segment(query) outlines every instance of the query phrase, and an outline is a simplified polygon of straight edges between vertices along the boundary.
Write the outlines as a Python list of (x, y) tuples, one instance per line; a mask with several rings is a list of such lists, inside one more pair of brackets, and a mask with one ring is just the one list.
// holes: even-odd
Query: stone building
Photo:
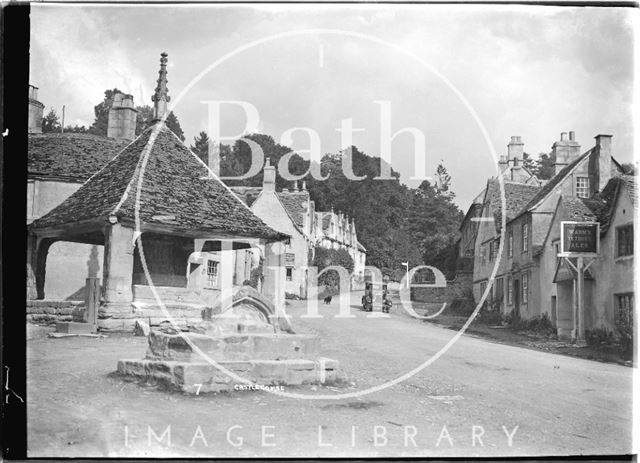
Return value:
[[(63, 133), (41, 133), (42, 109), (44, 105), (36, 100), (37, 96), (36, 87), (30, 86), (29, 113), (29, 128), (27, 162), (27, 224), (41, 217), (70, 196), (95, 173), (104, 167), (121, 150), (133, 140), (133, 131), (115, 130), (115, 123), (122, 111), (112, 110), (109, 114), (109, 129), (107, 137), (85, 134)], [(86, 244), (58, 241), (51, 245), (49, 249), (46, 269), (48, 276), (42, 292), (50, 299), (71, 300), (82, 300), (86, 277), (102, 277), (103, 246), (98, 244)], [(135, 132), (135, 112), (132, 128)]]
[[(232, 187), (232, 190), (248, 204), (253, 212), (272, 228), (292, 237), (285, 247), (285, 287), (288, 294), (306, 298), (309, 284), (308, 278), (309, 274), (308, 269), (313, 260), (316, 246), (320, 246), (330, 249), (346, 249), (354, 261), (354, 271), (352, 275), (352, 287), (363, 279), (366, 256), (366, 249), (358, 242), (355, 222), (344, 214), (331, 212), (319, 212), (315, 210), (315, 202), (311, 200), (304, 181), (299, 189), (298, 182), (294, 183), (293, 188), (276, 191), (276, 171), (268, 159), (263, 171), (263, 187)], [(238, 257), (237, 262), (250, 262), (248, 257)], [(253, 266), (257, 262), (254, 255)], [(238, 272), (244, 271), (237, 267)], [(248, 270), (245, 265), (244, 272)]]
[[(27, 286), (29, 299), (44, 298), (49, 271), (65, 273), (65, 266), (54, 269), (47, 265), (49, 251), (58, 241), (103, 247), (102, 292), (99, 327), (103, 329), (130, 329), (135, 318), (164, 318), (158, 296), (167, 308), (178, 310), (186, 318), (190, 312), (199, 320), (202, 307), (218, 296), (226, 285), (231, 286), (233, 267), (232, 259), (209, 259), (213, 254), (262, 246), (266, 265), (277, 270), (266, 272), (263, 291), (278, 309), (284, 304), (283, 271), (279, 246), (290, 236), (271, 229), (216, 177), (211, 176), (206, 166), (164, 124), (168, 95), (166, 75), (167, 54), (163, 54), (154, 101), (154, 124), (90, 175), (82, 185), (70, 188), (73, 192), (59, 204), (33, 221), (28, 227)], [(131, 123), (136, 120), (128, 112), (133, 106), (124, 95), (113, 113), (117, 120), (108, 127), (122, 134), (131, 134)]]
[[(574, 298), (567, 298), (566, 283), (559, 283), (564, 277), (558, 268), (557, 249), (560, 221), (573, 217), (579, 220), (597, 220), (604, 223), (602, 212), (620, 207), (625, 211), (622, 226), (632, 227), (632, 207), (618, 199), (614, 202), (604, 196), (622, 173), (621, 167), (611, 156), (611, 135), (597, 135), (595, 146), (582, 154), (573, 132), (561, 134), (560, 140), (553, 144), (552, 153), (556, 160), (556, 174), (542, 186), (530, 186), (514, 195), (514, 187), (504, 183), (507, 205), (506, 230), (501, 229), (500, 203), (494, 195), (488, 194), (483, 204), (482, 217), (486, 219), (479, 222), (474, 261), (474, 295), (477, 301), (485, 291), (494, 265), (499, 266), (489, 299), (505, 313), (513, 312), (526, 319), (546, 314), (557, 326), (559, 334), (566, 335), (567, 304), (571, 305)], [(589, 314), (586, 318), (586, 329), (593, 329), (601, 325), (610, 330), (614, 303), (612, 279), (616, 273), (615, 256), (604, 250), (590, 270), (591, 284), (584, 294), (599, 294), (599, 305), (587, 303)], [(629, 272), (615, 283), (625, 287), (616, 289), (627, 294), (632, 287), (633, 273)], [(602, 226), (602, 238), (612, 250), (616, 246), (605, 240), (614, 240), (608, 226)], [(496, 262), (500, 240), (505, 240), (501, 261)], [(608, 315), (596, 316), (594, 309)], [(632, 255), (620, 261), (626, 262), (632, 259)], [(617, 219), (619, 215), (616, 211), (613, 216)]]

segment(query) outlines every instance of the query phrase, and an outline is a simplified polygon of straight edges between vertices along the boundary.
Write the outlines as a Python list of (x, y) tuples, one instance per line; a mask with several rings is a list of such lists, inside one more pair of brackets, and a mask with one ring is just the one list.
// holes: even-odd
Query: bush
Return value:
[(546, 313), (529, 319), (522, 319), (516, 311), (512, 311), (504, 317), (504, 323), (515, 330), (527, 331), (534, 332), (539, 334), (552, 335), (556, 333), (555, 327)]
[(630, 357), (633, 355), (634, 341), (633, 309), (626, 311), (618, 311), (616, 314), (616, 320), (615, 320), (617, 336), (619, 344), (619, 350), (622, 355), (626, 357)]
[(483, 324), (492, 325), (497, 325), (502, 323), (501, 303), (501, 299), (497, 298), (490, 301), (486, 301), (476, 317), (476, 321)]
[[(353, 260), (346, 249), (330, 249), (319, 246), (315, 248), (315, 256), (313, 260), (313, 265), (317, 268), (319, 273), (328, 266), (342, 266), (351, 275), (354, 268), (354, 264)], [(318, 285), (325, 285), (334, 288), (339, 288), (340, 284), (339, 277), (337, 271), (327, 271), (318, 278)], [(347, 292), (350, 288), (344, 288)]]
[(591, 346), (606, 345), (610, 345), (615, 342), (615, 338), (613, 332), (609, 330), (604, 327), (600, 327), (592, 330), (585, 330), (585, 336), (587, 344)]

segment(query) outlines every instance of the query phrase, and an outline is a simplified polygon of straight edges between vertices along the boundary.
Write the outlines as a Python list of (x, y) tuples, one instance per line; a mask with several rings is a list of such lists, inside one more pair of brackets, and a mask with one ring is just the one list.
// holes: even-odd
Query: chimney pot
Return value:
[(560, 141), (567, 141), (567, 134), (566, 132), (562, 132), (561, 134), (561, 138)]
[(513, 161), (515, 167), (518, 163), (518, 162), (522, 160), (523, 156), (523, 147), (524, 145), (522, 141), (520, 136), (511, 136), (511, 140), (508, 146), (508, 150), (507, 161)]
[(575, 133), (574, 131), (570, 131), (569, 134), (569, 140), (571, 141), (575, 141)]
[(270, 158), (266, 158), (266, 162), (263, 171), (263, 190), (268, 191), (275, 192), (275, 186), (276, 174), (275, 167), (270, 165)]

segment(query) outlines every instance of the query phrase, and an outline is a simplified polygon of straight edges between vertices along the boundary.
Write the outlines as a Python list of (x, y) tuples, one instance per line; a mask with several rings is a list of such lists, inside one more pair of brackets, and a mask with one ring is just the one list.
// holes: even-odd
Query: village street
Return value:
[[(192, 396), (166, 392), (124, 381), (113, 375), (118, 359), (144, 357), (147, 338), (112, 334), (105, 338), (32, 339), (28, 343), (28, 451), (30, 457), (59, 456), (218, 456), (380, 456), (403, 455), (471, 456), (629, 453), (631, 449), (631, 368), (539, 352), (464, 336), (431, 366), (398, 385), (359, 397), (337, 400), (305, 400), (283, 397), (264, 392), (239, 391), (224, 394)], [(416, 320), (394, 308), (389, 318), (369, 318), (358, 309), (361, 293), (353, 292), (352, 297), (352, 318), (333, 318), (339, 312), (336, 300), (330, 305), (319, 305), (323, 318), (300, 319), (305, 301), (288, 301), (296, 332), (317, 332), (323, 339), (322, 355), (338, 360), (347, 380), (336, 387), (287, 387), (284, 392), (333, 394), (359, 391), (387, 382), (419, 366), (454, 336), (456, 332)], [(170, 440), (166, 433), (161, 444), (155, 441), (169, 428)]]

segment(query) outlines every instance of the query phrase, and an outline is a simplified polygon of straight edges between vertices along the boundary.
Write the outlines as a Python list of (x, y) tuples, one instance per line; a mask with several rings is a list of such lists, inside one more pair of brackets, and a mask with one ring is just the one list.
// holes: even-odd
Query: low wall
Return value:
[(456, 299), (462, 299), (471, 293), (473, 282), (473, 272), (458, 272), (453, 280), (447, 280), (446, 287), (410, 287), (411, 301), (433, 303), (448, 303)]
[(73, 321), (73, 317), (74, 311), (78, 312), (84, 309), (84, 302), (80, 301), (37, 300), (28, 300), (26, 304), (26, 321), (31, 323), (45, 325), (53, 324), (64, 321)]

